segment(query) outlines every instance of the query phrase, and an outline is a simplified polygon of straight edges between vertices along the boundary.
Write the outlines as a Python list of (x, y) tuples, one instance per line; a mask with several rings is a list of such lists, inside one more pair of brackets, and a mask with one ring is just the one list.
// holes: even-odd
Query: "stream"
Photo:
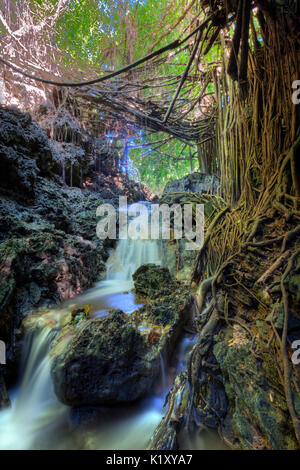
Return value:
[[(175, 352), (172, 364), (167, 364), (161, 355), (161, 374), (150, 396), (133, 405), (106, 409), (100, 408), (94, 425), (80, 426), (81, 419), (80, 414), (57, 400), (50, 375), (50, 358), (48, 354), (51, 342), (58, 332), (48, 326), (44, 326), (32, 332), (28, 332), (25, 336), (18, 383), (15, 389), (9, 391), (12, 406), (0, 412), (0, 449), (69, 449), (138, 450), (146, 448), (152, 434), (166, 412), (162, 405), (176, 375), (185, 369), (188, 356), (196, 340), (196, 335), (184, 334)], [(91, 304), (90, 315), (96, 317), (105, 316), (110, 308), (118, 308), (129, 314), (141, 306), (136, 300), (134, 294), (130, 292), (133, 287), (132, 275), (139, 266), (148, 263), (161, 264), (161, 243), (157, 240), (118, 240), (116, 249), (112, 249), (106, 264), (106, 278), (81, 295), (64, 302), (51, 311), (54, 317), (61, 316), (65, 310), (81, 304)], [(184, 449), (223, 449), (224, 446), (214, 431), (202, 433), (198, 436), (183, 439)]]

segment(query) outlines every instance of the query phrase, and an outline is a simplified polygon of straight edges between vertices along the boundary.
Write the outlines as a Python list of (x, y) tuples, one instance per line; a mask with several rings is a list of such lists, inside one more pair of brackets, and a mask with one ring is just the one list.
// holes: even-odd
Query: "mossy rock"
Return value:
[(154, 298), (163, 296), (168, 295), (173, 292), (176, 286), (175, 280), (170, 273), (169, 269), (165, 267), (161, 267), (154, 264), (145, 264), (137, 269), (133, 276), (135, 291), (138, 296)]

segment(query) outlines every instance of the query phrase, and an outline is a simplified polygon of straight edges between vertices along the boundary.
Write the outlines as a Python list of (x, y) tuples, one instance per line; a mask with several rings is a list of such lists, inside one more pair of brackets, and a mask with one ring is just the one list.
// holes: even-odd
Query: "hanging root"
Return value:
[(240, 45), (242, 29), (243, 6), (243, 1), (238, 2), (238, 6), (236, 22), (233, 40), (227, 69), (227, 72), (232, 79), (236, 81), (238, 80), (238, 56)]
[(211, 277), (205, 279), (201, 284), (196, 294), (197, 304), (197, 315), (201, 315), (205, 299), (207, 293), (211, 287), (212, 283), (215, 278), (215, 276), (211, 276)]

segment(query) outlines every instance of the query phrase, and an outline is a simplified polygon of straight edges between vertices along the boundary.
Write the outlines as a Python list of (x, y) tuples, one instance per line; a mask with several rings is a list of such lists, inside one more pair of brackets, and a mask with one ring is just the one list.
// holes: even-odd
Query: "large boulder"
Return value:
[[(119, 402), (131, 402), (139, 398), (147, 392), (159, 370), (159, 363), (158, 358), (150, 354), (145, 356), (143, 337), (134, 325), (127, 321), (126, 314), (119, 310), (114, 310), (104, 319), (92, 320), (80, 326), (67, 346), (62, 350), (59, 338), (52, 352), (54, 356), (51, 372), (55, 387), (56, 394), (61, 401), (71, 406), (108, 404)], [(57, 355), (57, 348), (62, 351)]]
[(196, 172), (191, 174), (187, 175), (180, 179), (168, 182), (164, 189), (163, 194), (169, 193), (180, 192), (191, 192), (200, 194), (205, 193), (217, 194), (218, 190), (220, 186), (220, 182), (219, 178), (215, 176)]
[(149, 300), (139, 309), (130, 315), (118, 310), (111, 310), (107, 317), (73, 320), (69, 317), (52, 345), (51, 354), (52, 361), (51, 374), (57, 396), (64, 403), (72, 407), (85, 406), (102, 406), (136, 401), (147, 394), (161, 373), (161, 358), (171, 356), (183, 327), (192, 314), (193, 304), (193, 297), (187, 289), (172, 278), (172, 287), (166, 296)]

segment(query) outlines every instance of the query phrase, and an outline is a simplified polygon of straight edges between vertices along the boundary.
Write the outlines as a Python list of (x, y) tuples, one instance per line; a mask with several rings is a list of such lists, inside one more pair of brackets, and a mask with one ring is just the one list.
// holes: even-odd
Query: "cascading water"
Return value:
[(142, 265), (148, 263), (153, 263), (159, 265), (161, 264), (161, 258), (159, 252), (159, 246), (157, 240), (136, 240), (127, 239), (119, 241), (115, 253), (109, 259), (107, 263), (107, 280), (132, 281), (132, 276), (137, 269)]

